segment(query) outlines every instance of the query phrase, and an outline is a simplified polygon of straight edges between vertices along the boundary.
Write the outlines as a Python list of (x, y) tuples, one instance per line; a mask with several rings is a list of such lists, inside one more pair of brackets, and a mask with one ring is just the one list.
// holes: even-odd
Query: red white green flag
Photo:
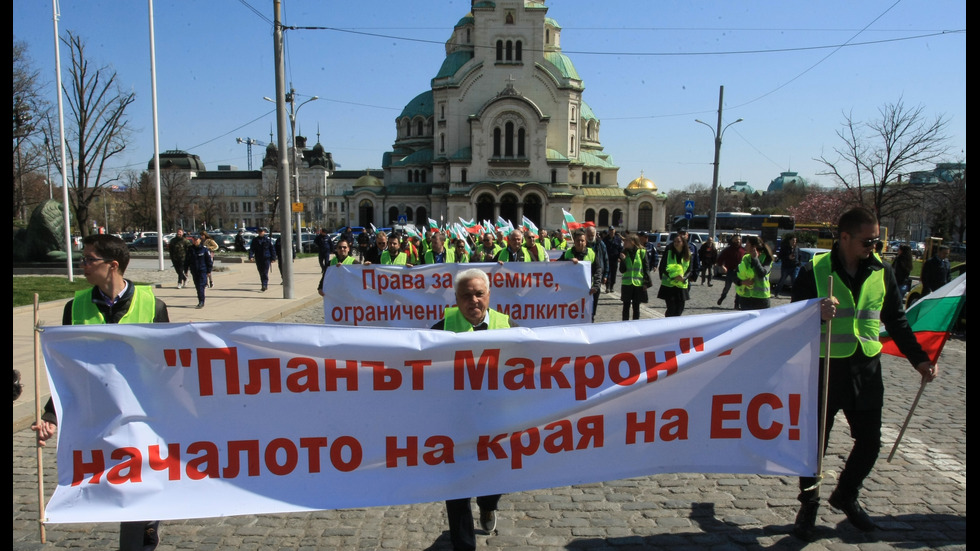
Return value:
[(481, 229), (479, 225), (474, 221), (466, 221), (460, 217), (459, 219), (465, 229), (467, 233), (477, 234), (481, 233)]
[[(929, 357), (931, 362), (935, 364), (949, 335), (965, 304), (966, 294), (966, 274), (964, 273), (954, 280), (916, 302), (906, 312), (907, 319), (918, 341)], [(904, 356), (886, 332), (882, 331), (880, 335), (884, 353), (897, 356)]]
[(565, 219), (565, 225), (569, 231), (573, 231), (582, 228), (583, 224), (576, 222), (574, 216), (570, 213), (564, 209), (562, 209), (563, 214)]

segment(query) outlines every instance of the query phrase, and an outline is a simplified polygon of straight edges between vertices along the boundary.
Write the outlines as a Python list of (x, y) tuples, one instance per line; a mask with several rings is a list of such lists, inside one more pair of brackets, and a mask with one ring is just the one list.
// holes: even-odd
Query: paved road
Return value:
[[(497, 531), (491, 535), (478, 535), (478, 548), (516, 550), (781, 549), (873, 550), (894, 549), (966, 549), (966, 506), (965, 339), (948, 342), (940, 364), (943, 373), (927, 390), (900, 449), (891, 463), (884, 462), (918, 387), (917, 378), (906, 360), (888, 357), (883, 360), (886, 390), (883, 456), (867, 482), (862, 502), (883, 529), (869, 536), (849, 526), (842, 514), (824, 506), (819, 513), (818, 541), (805, 546), (789, 534), (797, 510), (795, 478), (750, 475), (670, 474), (511, 494), (502, 498)], [(314, 550), (318, 549), (451, 550), (441, 502), (401, 506), (164, 522), (160, 551), (180, 549)], [(37, 491), (33, 481), (35, 456), (31, 431), (15, 429), (13, 436), (13, 549), (113, 549), (119, 526), (108, 524), (47, 525), (47, 545), (39, 544), (37, 524)], [(685, 315), (719, 312), (717, 286), (695, 286)], [(837, 473), (850, 445), (843, 420), (837, 422), (824, 468)], [(316, 304), (279, 317), (286, 323), (322, 323), (322, 306)], [(616, 321), (621, 316), (617, 293), (602, 296), (596, 321)], [(48, 494), (56, 477), (53, 447), (44, 452)], [(662, 316), (663, 306), (656, 298), (642, 312), (644, 318)]]

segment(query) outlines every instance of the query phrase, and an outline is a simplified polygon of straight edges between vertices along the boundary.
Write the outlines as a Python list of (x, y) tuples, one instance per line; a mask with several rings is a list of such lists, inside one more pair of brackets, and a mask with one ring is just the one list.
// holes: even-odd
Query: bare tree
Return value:
[[(120, 174), (107, 174), (107, 162), (125, 149), (128, 130), (127, 107), (135, 101), (135, 93), (123, 92), (116, 82), (117, 75), (107, 66), (92, 68), (86, 56), (85, 43), (78, 37), (69, 32), (62, 40), (69, 49), (71, 60), (69, 72), (69, 82), (64, 85), (64, 92), (71, 119), (66, 122), (66, 142), (67, 170), (56, 156), (52, 155), (60, 170), (67, 173), (75, 219), (83, 236), (89, 233), (89, 208), (92, 202), (100, 193), (100, 189), (120, 178)], [(46, 130), (46, 135), (52, 138), (55, 134), (54, 129), (49, 125)]]
[(190, 185), (188, 173), (176, 168), (167, 168), (161, 170), (160, 178), (162, 219), (168, 223), (170, 229), (175, 230), (182, 227), (186, 230), (191, 229), (190, 225), (195, 218), (196, 210), (190, 196)]
[(42, 97), (43, 85), (38, 71), (33, 67), (27, 52), (27, 45), (20, 41), (14, 40), (13, 47), (12, 99), (13, 103), (12, 135), (13, 139), (13, 161), (11, 165), (13, 170), (13, 199), (11, 203), (13, 217), (26, 221), (27, 211), (40, 201), (48, 198), (48, 192), (42, 182), (44, 175), (38, 173), (42, 171), (46, 164), (42, 129), (48, 106)]
[(880, 118), (863, 123), (854, 121), (851, 115), (845, 115), (844, 127), (837, 133), (844, 145), (834, 148), (837, 159), (829, 159), (824, 156), (815, 159), (823, 164), (828, 170), (819, 174), (833, 177), (837, 183), (854, 192), (861, 204), (874, 210), (878, 218), (899, 215), (912, 198), (904, 195), (917, 193), (914, 186), (899, 186), (895, 188), (896, 193), (889, 193), (891, 187), (901, 181), (901, 176), (940, 160), (948, 151), (947, 120), (943, 115), (927, 121), (923, 106), (908, 109), (901, 99), (896, 103), (887, 105), (879, 109)]
[(221, 189), (212, 182), (209, 181), (203, 195), (199, 193), (195, 196), (195, 203), (198, 211), (203, 219), (202, 221), (208, 228), (213, 227), (214, 219), (219, 218), (223, 211), (223, 202), (220, 201), (221, 195)]
[(126, 188), (124, 206), (120, 212), (119, 227), (125, 229), (155, 228), (156, 212), (156, 202), (155, 183), (150, 179), (150, 175), (147, 171), (139, 172), (129, 169), (122, 176)]

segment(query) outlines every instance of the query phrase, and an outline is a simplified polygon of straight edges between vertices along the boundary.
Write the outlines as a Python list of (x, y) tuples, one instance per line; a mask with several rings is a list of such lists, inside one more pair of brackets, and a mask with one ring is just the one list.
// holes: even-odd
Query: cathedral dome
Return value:
[[(171, 168), (199, 171), (206, 171), (205, 165), (201, 160), (199, 156), (180, 150), (169, 150), (159, 154), (160, 169)], [(151, 158), (148, 164), (148, 170), (152, 171), (154, 168), (154, 160)]]
[(369, 174), (365, 174), (357, 179), (353, 186), (354, 188), (371, 187), (383, 187), (382, 181), (376, 177)]
[(641, 175), (632, 181), (627, 185), (626, 189), (640, 191), (647, 190), (655, 193), (658, 189), (655, 183), (651, 180), (644, 177), (641, 170)]

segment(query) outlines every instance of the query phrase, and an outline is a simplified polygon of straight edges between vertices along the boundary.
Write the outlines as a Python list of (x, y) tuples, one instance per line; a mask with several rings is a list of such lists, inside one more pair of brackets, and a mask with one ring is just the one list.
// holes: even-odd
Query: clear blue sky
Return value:
[[(713, 133), (694, 119), (716, 125), (719, 87), (724, 86), (724, 124), (744, 118), (725, 132), (719, 182), (745, 181), (761, 190), (783, 170), (793, 170), (814, 183), (831, 184), (814, 157), (833, 154), (846, 112), (859, 122), (874, 119), (882, 106), (902, 100), (909, 107), (922, 106), (928, 120), (940, 115), (949, 118), (950, 161), (966, 160), (966, 2), (962, 0), (844, 1), (610, 1), (548, 1), (549, 15), (562, 26), (562, 49), (573, 61), (586, 86), (584, 97), (601, 121), (600, 140), (618, 167), (621, 187), (643, 173), (665, 191), (712, 181)], [(469, 11), (470, 0), (365, 1), (283, 0), (285, 25), (327, 27), (331, 30), (292, 30), (287, 33), (286, 77), (302, 100), (320, 96), (299, 111), (298, 128), (314, 143), (319, 128), (321, 142), (345, 171), (379, 167), (395, 138), (394, 119), (411, 99), (428, 88), (445, 55), (444, 44), (456, 22)], [(271, 0), (210, 0), (202, 2), (158, 0), (154, 2), (160, 151), (177, 148), (198, 154), (210, 170), (226, 164), (248, 168), (247, 148), (236, 137), (268, 141), (275, 122), (274, 105), (261, 99), (275, 93)], [(60, 32), (72, 31), (86, 40), (90, 62), (115, 68), (120, 85), (138, 94), (128, 113), (134, 133), (126, 152), (112, 167), (144, 169), (153, 153), (147, 2), (132, 0), (61, 1)], [(53, 23), (50, 3), (20, 0), (13, 5), (14, 40), (24, 41), (54, 105)], [(254, 166), (260, 165), (263, 148), (253, 147)], [(67, 76), (67, 49), (62, 45), (62, 66)]]

